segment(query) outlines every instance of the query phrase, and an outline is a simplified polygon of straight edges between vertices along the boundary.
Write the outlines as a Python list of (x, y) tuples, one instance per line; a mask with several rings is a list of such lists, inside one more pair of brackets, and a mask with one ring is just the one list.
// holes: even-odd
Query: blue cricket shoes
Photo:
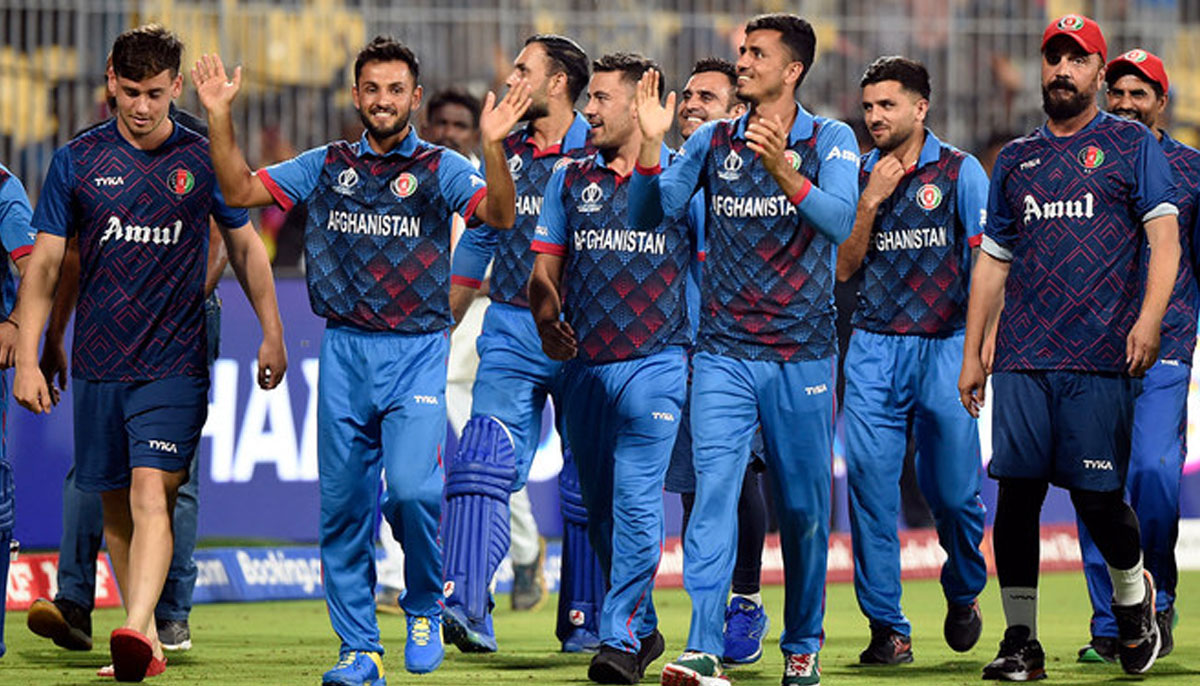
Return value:
[(769, 629), (770, 623), (769, 618), (762, 606), (745, 597), (735, 596), (728, 607), (725, 617), (723, 662), (733, 664), (747, 664), (755, 662), (761, 658), (763, 651), (762, 643)]
[(341, 656), (337, 665), (332, 669), (326, 672), (323, 677), (322, 686), (386, 686), (381, 654), (372, 652), (351, 651)]
[(422, 674), (434, 671), (443, 661), (444, 651), (441, 633), (441, 616), (418, 616), (408, 615), (407, 620), (407, 640), (405, 650), (405, 669), (411, 673)]
[(487, 615), (485, 621), (481, 623), (470, 620), (459, 606), (445, 604), (441, 619), (442, 627), (442, 634), (446, 642), (452, 643), (463, 652), (488, 653), (497, 651), (498, 647), (494, 632), (491, 615)]
[(572, 632), (570, 636), (562, 642), (562, 652), (569, 653), (597, 653), (601, 647), (601, 641), (597, 635), (581, 627), (577, 627)]

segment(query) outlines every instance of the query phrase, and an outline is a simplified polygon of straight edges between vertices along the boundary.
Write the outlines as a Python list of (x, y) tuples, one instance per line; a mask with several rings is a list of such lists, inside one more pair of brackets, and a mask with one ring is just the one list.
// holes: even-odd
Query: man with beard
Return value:
[[(446, 582), (445, 632), (447, 640), (468, 652), (492, 652), (498, 649), (492, 625), (489, 584), (509, 545), (509, 496), (524, 486), (541, 436), (543, 409), (549, 395), (560, 409), (556, 385), (562, 363), (546, 356), (538, 342), (535, 322), (529, 310), (527, 284), (534, 259), (531, 244), (547, 181), (556, 168), (587, 152), (588, 123), (573, 107), (588, 81), (589, 65), (583, 49), (572, 39), (555, 35), (535, 35), (526, 40), (507, 82), (510, 87), (525, 80), (532, 88), (531, 103), (523, 119), (529, 123), (504, 139), (504, 154), (516, 188), (516, 221), (513, 232), (493, 232), (486, 227), (466, 234), (455, 252), (450, 300), (457, 323), (462, 317), (491, 262), (490, 300), (477, 344), (480, 360), (473, 391), (472, 417), (465, 425), (457, 454), (447, 460)], [(563, 559), (556, 634), (566, 652), (597, 649), (600, 607), (604, 593), (604, 577), (586, 536), (587, 519), (570, 450), (564, 450), (564, 466), (559, 481), (563, 519)]]
[[(738, 521), (737, 552), (729, 604), (725, 612), (724, 659), (725, 663), (744, 664), (756, 662), (762, 656), (762, 643), (771, 625), (760, 594), (762, 553), (767, 524), (767, 508), (759, 476), (764, 469), (761, 431), (755, 433), (750, 460), (743, 477), (737, 512)], [(710, 56), (697, 62), (681, 94), (676, 115), (680, 133), (685, 141), (707, 121), (740, 117), (746, 110), (746, 104), (736, 95), (737, 71), (733, 62)], [(685, 535), (695, 498), (695, 477), (692, 459), (693, 446), (690, 427), (690, 403), (685, 400), (680, 427), (664, 483), (665, 491), (680, 493), (683, 511), (681, 536)], [(706, 210), (705, 193), (696, 192), (689, 204), (689, 215), (698, 258), (692, 262), (692, 277), (697, 285), (701, 284), (704, 259), (703, 237)], [(688, 289), (689, 313), (693, 330), (699, 325), (700, 291), (698, 287)]]
[(694, 686), (722, 678), (723, 619), (734, 560), (738, 488), (749, 457), (751, 440), (760, 423), (780, 523), (786, 590), (782, 648), (785, 686), (818, 685), (830, 509), (836, 351), (833, 298), (836, 247), (852, 230), (857, 197), (858, 147), (848, 125), (810, 114), (796, 102), (796, 91), (813, 64), (816, 42), (813, 26), (794, 14), (772, 14), (748, 21), (738, 63), (737, 95), (752, 103), (746, 116), (704, 124), (686, 141), (678, 161), (661, 170), (659, 145), (673, 118), (672, 106), (662, 107), (656, 93), (657, 73), (642, 80), (638, 117), (644, 136), (629, 194), (633, 225), (643, 229), (681, 211), (701, 186), (707, 191), (706, 257), (699, 339), (693, 361), (692, 420), (697, 496), (685, 539), (684, 582), (692, 601), (692, 621), (685, 653), (662, 669), (662, 684)]
[(475, 149), (479, 142), (479, 120), (481, 104), (476, 97), (464, 91), (454, 88), (449, 88), (436, 93), (431, 97), (426, 109), (424, 125), (420, 128), (422, 139), (450, 148), (476, 163)]
[(864, 273), (852, 322), (855, 329), (846, 355), (845, 432), (856, 597), (871, 629), (871, 642), (859, 657), (862, 664), (898, 664), (912, 661), (911, 626), (901, 608), (900, 552), (897, 528), (900, 506), (900, 480), (910, 422), (917, 442), (916, 477), (935, 517), (940, 543), (948, 555), (940, 577), (948, 606), (944, 627), (944, 640), (957, 652), (968, 651), (979, 638), (983, 622), (976, 598), (986, 583), (987, 567), (981, 551), (985, 509), (979, 496), (980, 451), (976, 421), (945, 401), (954, 397), (962, 350), (971, 262), (983, 232), (988, 180), (976, 158), (942, 142), (924, 126), (931, 92), (928, 72), (922, 63), (895, 56), (875, 59), (861, 78), (863, 117), (876, 147), (862, 158), (859, 201), (854, 230), (838, 252), (838, 279), (847, 281), (862, 264)]
[(324, 675), (324, 684), (361, 686), (383, 684), (382, 650), (372, 595), (375, 579), (372, 538), (381, 467), (387, 482), (382, 509), (405, 552), (406, 594), (401, 604), (407, 616), (406, 670), (419, 674), (435, 670), (444, 657), (441, 639), (442, 558), (438, 537), (442, 491), (441, 447), (447, 431), (444, 398), (450, 320), (449, 291), (451, 213), (459, 211), (470, 225), (477, 218), (499, 228), (513, 225), (513, 187), (500, 142), (528, 105), (528, 85), (517, 82), (501, 102), (489, 93), (481, 114), (481, 132), (487, 169), (486, 181), (461, 154), (420, 141), (408, 119), (421, 103), (418, 60), (408, 48), (391, 38), (377, 37), (356, 56), (352, 97), (366, 130), (358, 143), (337, 141), (252, 173), (235, 141), (230, 110), (240, 84), (240, 67), (229, 81), (219, 56), (203, 56), (192, 72), (199, 96), (209, 115), (212, 158), (223, 191), (235, 206), (256, 206), (276, 202), (285, 210), (301, 200), (307, 202), (306, 275), (314, 313), (329, 320), (322, 343), (318, 387), (318, 451), (321, 504), (321, 558), (331, 623), (341, 639), (340, 662)]
[[(1145, 124), (1158, 139), (1180, 186), (1179, 214), (1180, 238), (1183, 256), (1163, 324), (1160, 359), (1147, 370), (1134, 410), (1132, 446), (1126, 488), (1140, 525), (1144, 566), (1153, 577), (1157, 591), (1156, 617), (1162, 643), (1159, 656), (1166, 656), (1173, 648), (1174, 607), (1177, 572), (1174, 549), (1178, 535), (1180, 481), (1186, 454), (1187, 400), (1197, 329), (1197, 285), (1190, 257), (1197, 222), (1197, 193), (1200, 188), (1200, 152), (1174, 140), (1160, 127), (1168, 100), (1168, 76), (1160, 58), (1142, 49), (1133, 49), (1110, 62), (1106, 68), (1107, 104), (1111, 113)], [(1078, 527), (1092, 609), (1091, 642), (1080, 650), (1080, 661), (1116, 660), (1118, 626), (1110, 607), (1112, 587), (1103, 558), (1084, 525)]]
[(588, 521), (588, 532), (609, 582), (600, 619), (601, 648), (589, 667), (588, 678), (599, 683), (632, 684), (639, 682), (649, 664), (663, 652), (664, 644), (651, 594), (663, 539), (663, 479), (677, 433), (686, 386), (687, 358), (685, 351), (692, 338), (687, 306), (688, 274), (695, 250), (682, 212), (649, 231), (627, 228), (628, 182), (642, 141), (633, 101), (638, 80), (657, 65), (640, 55), (615, 52), (594, 62), (586, 112), (596, 153), (565, 165), (550, 178), (532, 246), (537, 255), (529, 285), (530, 306), (545, 353), (563, 362), (561, 385), (566, 432), (575, 455)]
[[(1144, 126), (1097, 110), (1096, 95), (1104, 76), (1106, 43), (1096, 22), (1078, 15), (1066, 15), (1047, 26), (1042, 39), (1042, 92), (1047, 124), (1005, 147), (997, 160), (990, 188), (987, 225), (972, 280), (959, 390), (961, 404), (975, 417), (983, 403), (987, 375), (980, 351), (993, 321), (999, 317), (994, 359), (993, 455), (988, 473), (1000, 482), (992, 540), (1007, 627), (997, 657), (982, 670), (984, 679), (1029, 680), (1045, 677), (1044, 654), (1036, 635), (1040, 510), (1050, 483), (1069, 489), (1073, 505), (1103, 555), (1113, 585), (1112, 608), (1118, 625), (1120, 662), (1127, 673), (1144, 673), (1154, 662), (1161, 643), (1154, 612), (1154, 581), (1143, 568), (1138, 519), (1122, 497), (1129, 460), (1134, 404), (1144, 373), (1158, 358), (1162, 321), (1173, 287), (1180, 258), (1175, 185), (1161, 146)], [(1141, 252), (1149, 242), (1148, 270), (1143, 270)]]

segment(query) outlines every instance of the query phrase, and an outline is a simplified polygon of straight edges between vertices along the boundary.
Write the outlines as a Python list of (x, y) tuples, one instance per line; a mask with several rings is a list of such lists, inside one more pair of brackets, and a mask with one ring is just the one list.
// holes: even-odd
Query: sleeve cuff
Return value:
[(788, 200), (794, 205), (800, 205), (810, 192), (813, 186), (812, 182), (808, 179), (804, 178), (801, 188), (793, 195)]
[(969, 248), (977, 248), (981, 245), (983, 238), (983, 234), (979, 234), (972, 236), (968, 236), (967, 240)]
[(1143, 223), (1147, 222), (1160, 217), (1167, 216), (1177, 216), (1179, 213), (1177, 206), (1172, 203), (1165, 202), (1159, 204), (1144, 215), (1142, 219)]
[(567, 249), (565, 245), (537, 240), (533, 240), (531, 246), (531, 248), (534, 252), (548, 254), (560, 257), (566, 257)]
[(264, 168), (256, 171), (255, 174), (262, 182), (275, 201), (284, 212), (288, 211), (294, 206), (294, 202), (283, 190), (271, 176), (269, 172)]
[(455, 275), (451, 274), (451, 284), (475, 289), (479, 289), (482, 285), (482, 280), (460, 275)]
[(635, 162), (635, 166), (634, 168), (637, 173), (644, 176), (654, 176), (660, 174), (662, 169), (661, 164), (657, 164), (652, 167), (647, 167), (643, 166), (639, 163)]
[(465, 225), (469, 227), (478, 225), (471, 222), (474, 218), (474, 214), (478, 206), (487, 195), (487, 188), (485, 186), (478, 189), (470, 199), (467, 204), (465, 210), (461, 213)]
[(29, 255), (32, 251), (34, 245), (24, 245), (12, 250), (9, 254), (10, 258), (14, 261), (22, 257)]
[(1013, 254), (1011, 250), (1001, 245), (989, 236), (985, 234), (982, 238), (980, 246), (982, 251), (994, 258), (1006, 262), (1011, 262), (1013, 259)]

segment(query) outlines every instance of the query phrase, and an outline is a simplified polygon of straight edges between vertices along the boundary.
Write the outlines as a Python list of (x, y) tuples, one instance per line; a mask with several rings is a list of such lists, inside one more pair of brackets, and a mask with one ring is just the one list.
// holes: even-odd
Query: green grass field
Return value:
[[(338, 644), (330, 629), (323, 602), (306, 601), (256, 604), (203, 605), (194, 610), (191, 623), (195, 646), (190, 652), (171, 657), (167, 673), (150, 681), (157, 684), (296, 684), (314, 686), (335, 661)], [(905, 583), (905, 607), (914, 625), (915, 663), (897, 668), (861, 668), (854, 665), (869, 636), (848, 583), (828, 587), (826, 626), (828, 641), (822, 653), (823, 683), (862, 686), (911, 683), (926, 686), (980, 683), (980, 668), (994, 656), (1004, 625), (993, 578), (982, 597), (985, 620), (984, 634), (978, 646), (967, 654), (953, 654), (940, 637), (944, 604), (937, 582), (923, 581)], [(589, 656), (560, 654), (553, 636), (553, 602), (530, 614), (507, 611), (507, 598), (501, 598), (495, 621), (502, 651), (494, 655), (463, 655), (451, 647), (441, 668), (431, 675), (417, 676), (403, 672), (404, 617), (380, 616), (385, 645), (391, 650), (385, 660), (390, 684), (410, 683), (431, 686), (467, 686), (501, 684), (585, 684)], [(1125, 676), (1117, 665), (1081, 665), (1074, 662), (1077, 648), (1087, 639), (1089, 610), (1081, 574), (1044, 574), (1041, 587), (1040, 637), (1047, 652), (1050, 683), (1064, 685), (1138, 682), (1144, 678)], [(89, 653), (68, 653), (31, 634), (25, 626), (25, 613), (9, 613), (6, 632), (8, 653), (0, 662), (0, 685), (105, 684), (93, 672), (108, 661), (106, 634), (119, 623), (120, 612), (106, 609), (94, 615), (97, 649)], [(1176, 652), (1156, 665), (1144, 679), (1151, 684), (1200, 685), (1200, 572), (1183, 573), (1179, 586), (1181, 622), (1176, 632)], [(783, 664), (777, 646), (783, 588), (771, 586), (763, 592), (773, 623), (762, 662), (730, 671), (734, 684), (778, 684)], [(657, 592), (656, 599), (668, 652), (648, 671), (646, 683), (655, 683), (662, 664), (683, 648), (690, 606), (682, 590)]]

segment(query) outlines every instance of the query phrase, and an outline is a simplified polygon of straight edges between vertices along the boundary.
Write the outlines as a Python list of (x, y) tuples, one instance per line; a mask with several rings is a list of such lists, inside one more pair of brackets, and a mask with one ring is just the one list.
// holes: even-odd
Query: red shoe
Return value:
[[(146, 677), (158, 676), (165, 672), (167, 659), (165, 655), (161, 660), (157, 658), (153, 658), (147, 669)], [(115, 674), (114, 667), (110, 664), (96, 671), (97, 676), (107, 678), (114, 678)]]
[(114, 677), (121, 682), (140, 682), (147, 676), (150, 665), (153, 660), (153, 648), (150, 639), (136, 630), (125, 628), (118, 628), (110, 634), (110, 650), (113, 661)]

